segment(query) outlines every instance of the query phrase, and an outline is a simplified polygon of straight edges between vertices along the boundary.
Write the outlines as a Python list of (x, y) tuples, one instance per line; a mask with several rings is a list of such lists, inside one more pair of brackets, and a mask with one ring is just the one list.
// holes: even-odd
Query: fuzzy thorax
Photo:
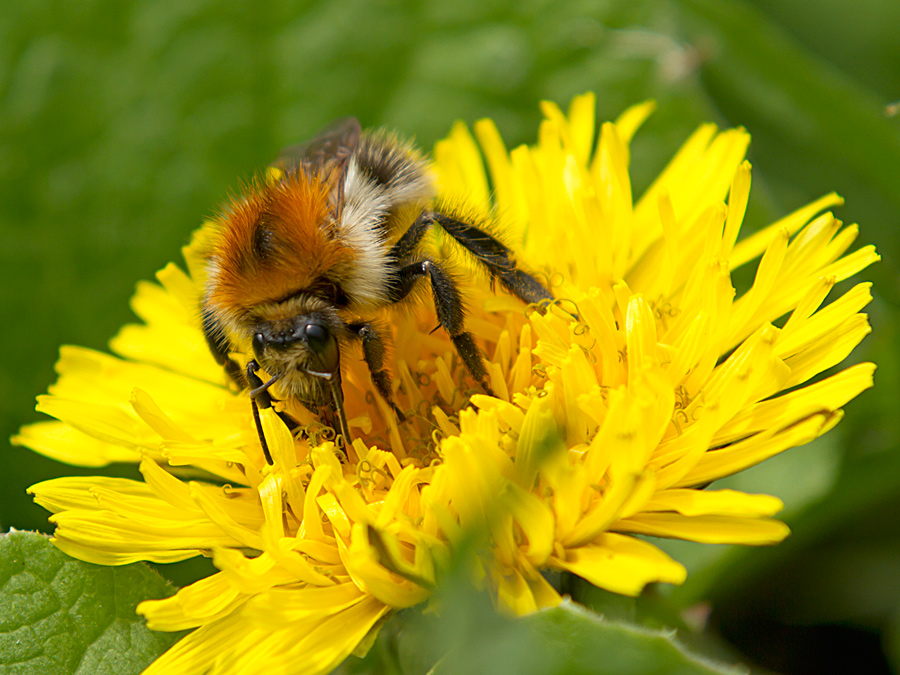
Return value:
[(281, 301), (315, 284), (317, 280), (352, 269), (356, 254), (340, 237), (329, 198), (329, 186), (318, 177), (296, 172), (276, 182), (257, 181), (243, 197), (233, 200), (219, 219), (208, 260), (206, 303), (238, 333), (261, 304)]

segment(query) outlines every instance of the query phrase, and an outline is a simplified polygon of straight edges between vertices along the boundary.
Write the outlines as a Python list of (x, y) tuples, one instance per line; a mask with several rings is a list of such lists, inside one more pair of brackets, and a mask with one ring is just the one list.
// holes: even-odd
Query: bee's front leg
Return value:
[[(249, 393), (253, 410), (254, 418), (263, 451), (269, 464), (273, 463), (261, 425), (259, 414), (259, 409), (267, 409), (271, 407), (274, 400), (268, 388), (278, 380), (280, 376), (276, 376), (264, 383), (257, 373), (260, 367), (255, 358), (247, 363), (246, 372), (246, 378), (251, 388)], [(292, 416), (286, 412), (276, 410), (275, 412), (293, 435), (301, 428), (301, 424)]]
[(270, 453), (260, 419), (259, 408), (267, 409), (272, 406), (272, 400), (267, 388), (278, 378), (274, 378), (265, 384), (257, 374), (260, 366), (255, 359), (248, 362), (246, 368), (246, 376), (251, 388), (249, 391), (254, 419), (262, 449), (267, 462), (270, 466), (274, 463)]

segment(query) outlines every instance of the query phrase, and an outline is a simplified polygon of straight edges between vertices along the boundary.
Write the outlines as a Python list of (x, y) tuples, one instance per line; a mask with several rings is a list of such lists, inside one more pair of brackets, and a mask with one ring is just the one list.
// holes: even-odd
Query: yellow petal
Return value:
[(613, 592), (628, 595), (638, 595), (648, 583), (660, 581), (677, 584), (682, 583), (686, 577), (686, 569), (652, 545), (633, 538), (606, 532), (590, 544), (568, 550), (566, 559), (556, 562), (560, 567), (577, 575), (597, 586)]
[(215, 574), (180, 589), (175, 595), (168, 598), (141, 602), (137, 607), (136, 611), (147, 619), (147, 626), (153, 630), (168, 631), (178, 631), (196, 627), (216, 621), (229, 615), (246, 600), (247, 596), (243, 594), (221, 574)]
[(643, 513), (618, 522), (613, 526), (615, 531), (688, 540), (711, 544), (723, 544), (768, 545), (780, 542), (789, 534), (790, 530), (785, 524), (779, 521), (761, 518), (717, 515), (707, 515), (690, 517), (668, 513)]
[(761, 517), (776, 515), (783, 507), (783, 503), (780, 499), (767, 495), (751, 495), (732, 490), (706, 490), (672, 489), (659, 492), (645, 507), (643, 511), (650, 512), (658, 511), (663, 512), (672, 511), (686, 516), (717, 515)]
[(97, 467), (119, 462), (134, 462), (140, 455), (133, 446), (123, 447), (117, 443), (100, 440), (63, 422), (49, 421), (35, 423), (22, 428), (19, 433), (10, 439), (12, 444), (27, 447), (51, 459), (78, 466)]

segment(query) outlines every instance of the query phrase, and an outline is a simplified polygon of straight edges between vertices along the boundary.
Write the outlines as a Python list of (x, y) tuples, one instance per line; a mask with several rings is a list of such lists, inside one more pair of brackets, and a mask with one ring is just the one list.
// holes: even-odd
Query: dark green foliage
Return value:
[(64, 675), (72, 674), (111, 675), (138, 674), (181, 635), (149, 631), (134, 610), (140, 600), (170, 596), (176, 589), (145, 565), (137, 564), (120, 567), (106, 567), (73, 560), (53, 547), (46, 536), (25, 532), (15, 532), (0, 536), (0, 673), (7, 675)]

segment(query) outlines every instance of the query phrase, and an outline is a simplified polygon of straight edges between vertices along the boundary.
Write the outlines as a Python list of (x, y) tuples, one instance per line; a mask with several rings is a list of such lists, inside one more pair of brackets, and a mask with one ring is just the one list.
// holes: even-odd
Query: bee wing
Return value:
[(302, 170), (309, 175), (318, 174), (330, 187), (338, 217), (342, 206), (344, 181), (349, 160), (359, 145), (361, 133), (360, 122), (354, 117), (347, 117), (335, 121), (309, 141), (282, 149), (272, 166), (286, 172)]

